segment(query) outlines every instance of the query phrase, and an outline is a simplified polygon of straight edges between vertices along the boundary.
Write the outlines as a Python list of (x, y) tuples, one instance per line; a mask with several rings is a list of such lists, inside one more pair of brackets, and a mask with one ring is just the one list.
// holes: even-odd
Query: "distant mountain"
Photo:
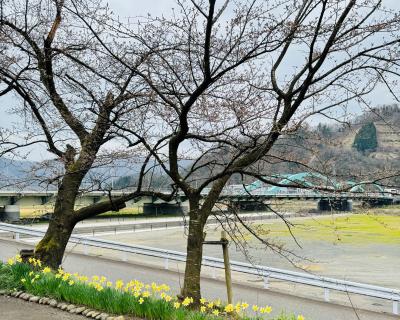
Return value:
[[(56, 189), (55, 185), (43, 183), (46, 179), (51, 180), (55, 177), (62, 175), (63, 169), (60, 163), (54, 160), (47, 160), (42, 162), (38, 162), (23, 160), (18, 160), (2, 157), (0, 160), (0, 188), (33, 190), (50, 189)], [(83, 188), (99, 187), (106, 188), (112, 187), (117, 188), (121, 188), (129, 186), (135, 186), (137, 181), (137, 176), (141, 169), (144, 159), (138, 158), (133, 158), (129, 159), (117, 159), (112, 161), (108, 159), (100, 159), (86, 176), (83, 184)], [(158, 187), (169, 186), (171, 182), (168, 180), (160, 167), (153, 163), (148, 165), (148, 169), (153, 166), (148, 175), (147, 184), (150, 179), (153, 186), (154, 182)], [(180, 166), (188, 166), (191, 161), (180, 161)]]
[(3, 157), (1, 158), (0, 159), (0, 176), (6, 177), (17, 178), (24, 177), (30, 170), (34, 165), (34, 162), (29, 161), (15, 160), (9, 158)]

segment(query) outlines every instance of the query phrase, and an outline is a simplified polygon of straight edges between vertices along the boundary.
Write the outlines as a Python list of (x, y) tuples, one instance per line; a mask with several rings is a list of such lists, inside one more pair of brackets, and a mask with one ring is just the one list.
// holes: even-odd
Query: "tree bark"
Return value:
[(60, 220), (57, 218), (50, 221), (49, 226), (44, 237), (35, 248), (35, 257), (41, 260), (43, 264), (50, 267), (55, 270), (61, 265), (65, 250), (66, 247), (73, 230), (75, 224), (71, 223), (70, 219), (64, 217)]
[(45, 235), (35, 248), (35, 257), (41, 260), (43, 264), (56, 270), (61, 264), (65, 249), (77, 221), (74, 212), (75, 201), (78, 194), (80, 185), (85, 173), (84, 171), (78, 171), (78, 172), (66, 174), (59, 188), (56, 200), (54, 211), (49, 222), (49, 225)]
[(190, 210), (189, 233), (187, 243), (187, 256), (184, 279), (184, 284), (181, 293), (182, 298), (189, 297), (193, 298), (194, 302), (194, 306), (198, 306), (200, 302), (201, 294), (200, 280), (201, 272), (201, 266), (203, 250), (204, 233), (204, 227), (205, 223), (199, 208), (199, 200), (189, 200)]

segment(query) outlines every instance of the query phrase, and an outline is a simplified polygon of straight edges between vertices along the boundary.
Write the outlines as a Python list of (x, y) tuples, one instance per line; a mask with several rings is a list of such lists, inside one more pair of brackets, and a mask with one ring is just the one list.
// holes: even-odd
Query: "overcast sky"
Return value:
[[(167, 16), (172, 12), (172, 8), (177, 5), (175, 0), (149, 0), (145, 1), (141, 0), (113, 0), (108, 2), (111, 9), (122, 18), (124, 18), (147, 15), (149, 13), (154, 16), (158, 16), (162, 14)], [(0, 97), (1, 114), (0, 121), (0, 127), (7, 127), (11, 124), (17, 122), (18, 118), (9, 114), (6, 110), (13, 106), (17, 102), (11, 95), (4, 97)], [(395, 102), (391, 96), (386, 93), (383, 89), (377, 89), (368, 99), (375, 105), (389, 104)], [(49, 157), (45, 149), (37, 148), (33, 153), (32, 151), (30, 158), (36, 160), (38, 160)], [(383, 0), (384, 5), (395, 10), (400, 10), (400, 0)], [(353, 104), (350, 109), (350, 113), (359, 113), (360, 111), (357, 105)], [(322, 118), (321, 121), (325, 121)]]

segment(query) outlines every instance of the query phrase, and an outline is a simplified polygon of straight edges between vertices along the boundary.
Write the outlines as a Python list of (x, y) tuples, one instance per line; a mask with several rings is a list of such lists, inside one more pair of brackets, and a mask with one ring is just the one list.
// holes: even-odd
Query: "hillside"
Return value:
[[(396, 159), (400, 158), (400, 126), (391, 124), (385, 121), (381, 120), (379, 121), (375, 121), (371, 122), (375, 125), (377, 132), (377, 136), (378, 146), (376, 151), (369, 153), (368, 156), (372, 158), (389, 160), (387, 159)], [(358, 124), (346, 131), (341, 135), (337, 137), (340, 142), (341, 147), (346, 150), (352, 150), (354, 141), (357, 133), (361, 128), (363, 124)]]
[[(400, 165), (400, 107), (395, 105), (372, 109), (354, 118), (349, 126), (320, 124), (316, 127), (303, 127), (296, 134), (281, 137), (273, 149), (271, 159), (257, 164), (258, 168), (264, 175), (294, 173), (313, 169), (327, 174), (340, 175), (359, 180), (372, 179), (377, 172), (385, 172), (389, 174), (399, 171)], [(87, 184), (95, 183), (101, 181), (108, 184), (112, 181), (114, 188), (122, 188), (135, 185), (142, 160), (138, 157), (133, 159), (119, 160), (113, 162), (106, 162), (91, 170), (86, 179)], [(21, 179), (29, 177), (31, 167), (42, 167), (37, 163), (26, 161), (16, 161), (5, 158), (0, 158), (0, 175), (3, 186), (5, 181), (10, 182), (9, 178), (16, 179)], [(354, 148), (354, 141), (357, 134), (364, 125), (372, 122), (376, 129), (377, 146), (373, 151), (361, 152)], [(146, 179), (146, 184), (150, 183), (154, 187), (161, 188), (168, 187), (171, 182), (157, 167), (152, 173), (151, 182)], [(59, 167), (59, 163), (48, 162), (40, 169), (42, 174), (35, 176), (36, 185), (45, 178), (61, 171), (48, 169)], [(201, 181), (209, 175), (208, 168), (203, 168), (192, 178)], [(229, 182), (235, 184), (242, 183), (242, 176), (234, 175)], [(190, 161), (181, 160), (181, 167), (186, 167), (190, 165)], [(390, 183), (400, 184), (400, 178), (390, 179)], [(255, 179), (248, 177), (246, 182), (250, 182)], [(306, 164), (306, 167), (300, 165), (296, 162)]]

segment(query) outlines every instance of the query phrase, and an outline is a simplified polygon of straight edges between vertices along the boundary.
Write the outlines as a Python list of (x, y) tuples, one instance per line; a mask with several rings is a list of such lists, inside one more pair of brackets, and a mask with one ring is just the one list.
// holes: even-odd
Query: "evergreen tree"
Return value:
[(376, 128), (373, 122), (369, 122), (361, 127), (361, 128), (357, 133), (354, 140), (353, 145), (353, 147), (357, 149), (360, 152), (371, 151), (375, 151), (378, 145), (377, 138)]

